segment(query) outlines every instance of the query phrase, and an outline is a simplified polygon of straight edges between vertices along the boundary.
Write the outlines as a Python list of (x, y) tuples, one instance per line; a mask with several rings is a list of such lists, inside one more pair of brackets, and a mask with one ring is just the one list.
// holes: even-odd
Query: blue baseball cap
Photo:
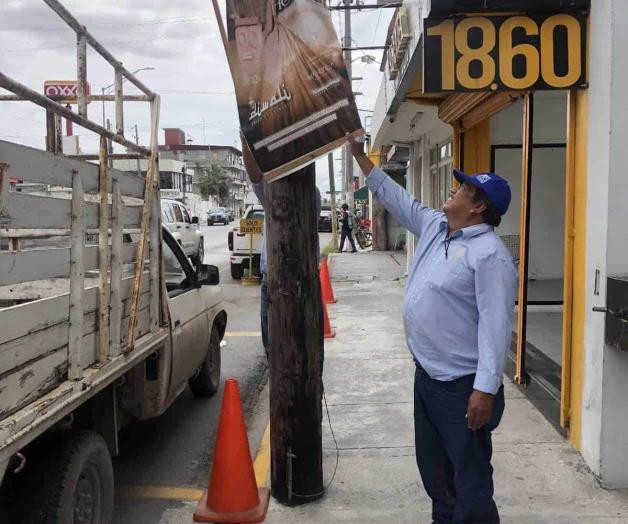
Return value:
[(471, 175), (466, 174), (460, 171), (454, 169), (453, 172), (455, 179), (462, 184), (467, 184), (483, 190), (487, 195), (490, 201), (501, 216), (505, 215), (509, 207), (511, 200), (511, 190), (507, 181), (501, 177), (493, 173), (482, 173)]

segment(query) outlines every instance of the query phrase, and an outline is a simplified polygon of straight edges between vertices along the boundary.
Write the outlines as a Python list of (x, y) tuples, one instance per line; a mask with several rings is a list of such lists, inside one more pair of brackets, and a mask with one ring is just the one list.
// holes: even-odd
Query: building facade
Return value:
[[(187, 208), (192, 216), (198, 217), (200, 222), (202, 222), (213, 203), (203, 200), (193, 183), (194, 175), (194, 170), (187, 166), (185, 162), (171, 159), (160, 159), (159, 164), (159, 170), (160, 193), (163, 198), (175, 199), (183, 203)], [(113, 167), (121, 171), (138, 172), (138, 160), (113, 160)], [(148, 161), (143, 159), (139, 161), (139, 172), (145, 176), (148, 165)]]
[[(381, 84), (372, 125), (372, 148), (383, 164), (401, 148), (408, 154), (404, 185), (419, 201), (440, 209), (454, 181), (451, 175), (453, 167), (469, 172), (494, 171), (509, 180), (513, 193), (511, 208), (497, 232), (511, 252), (519, 271), (518, 304), (514, 312), (515, 328), (511, 359), (513, 379), (523, 385), (533, 382), (549, 395), (545, 414), (563, 428), (564, 433), (605, 487), (628, 487), (628, 421), (624, 399), (628, 397), (628, 338), (623, 334), (628, 304), (628, 244), (625, 239), (628, 190), (628, 150), (624, 143), (628, 133), (628, 72), (621, 59), (628, 42), (628, 3), (621, 0), (483, 0), (459, 2), (452, 0), (406, 0), (393, 17)], [(407, 258), (410, 265), (417, 238), (407, 235)]]
[(235, 147), (215, 145), (199, 145), (186, 143), (186, 134), (179, 128), (167, 128), (165, 132), (165, 145), (160, 147), (160, 158), (177, 160), (185, 163), (189, 169), (194, 169), (199, 166), (217, 165), (224, 169), (228, 177), (229, 193), (228, 197), (222, 200), (214, 198), (215, 204), (233, 208), (236, 216), (241, 216), (246, 206), (247, 197), (252, 191), (244, 168), (241, 151)]

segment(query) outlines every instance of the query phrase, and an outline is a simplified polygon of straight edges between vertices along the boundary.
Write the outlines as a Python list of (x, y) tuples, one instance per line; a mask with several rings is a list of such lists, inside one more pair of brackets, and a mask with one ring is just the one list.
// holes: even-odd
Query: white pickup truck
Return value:
[[(240, 279), (249, 267), (250, 253), (252, 252), (254, 271), (259, 273), (260, 267), (261, 250), (263, 239), (263, 235), (253, 235), (253, 246), (251, 252), (250, 239), (250, 235), (242, 234), (238, 226), (235, 226), (228, 234), (228, 247), (231, 252), (230, 262), (231, 264), (231, 276), (235, 279)], [(253, 219), (264, 220), (265, 216), (263, 207), (259, 205), (252, 205), (247, 208), (242, 219)]]
[[(141, 264), (136, 264), (145, 198), (145, 178), (109, 169), (105, 172), (108, 188), (103, 194), (103, 173), (99, 166), (6, 142), (0, 141), (0, 234), (9, 250), (0, 251), (0, 522), (23, 522), (111, 524), (112, 520), (114, 488), (111, 458), (118, 453), (118, 430), (131, 421), (160, 416), (188, 385), (196, 396), (212, 395), (220, 385), (221, 342), (228, 322), (216, 267), (199, 264), (194, 268), (176, 240), (162, 224), (158, 188), (154, 189), (145, 236), (148, 243)], [(42, 184), (49, 190), (28, 194), (9, 184), (9, 178)], [(109, 203), (102, 210), (101, 199)]]

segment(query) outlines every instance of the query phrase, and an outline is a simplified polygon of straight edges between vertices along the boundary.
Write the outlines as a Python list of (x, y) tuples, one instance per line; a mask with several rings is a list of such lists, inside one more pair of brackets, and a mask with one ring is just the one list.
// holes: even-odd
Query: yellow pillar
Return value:
[(585, 263), (586, 241), (587, 196), (588, 116), (588, 92), (584, 90), (569, 92), (567, 123), (567, 163), (564, 275), (565, 282), (564, 291), (562, 384), (561, 401), (561, 424), (569, 429), (569, 440), (578, 451), (581, 446), (582, 402), (584, 369), (584, 333), (586, 292)]
[(465, 172), (470, 173), (486, 172), (490, 170), (490, 148), (491, 144), (490, 131), (490, 119), (488, 118), (464, 132), (463, 165)]

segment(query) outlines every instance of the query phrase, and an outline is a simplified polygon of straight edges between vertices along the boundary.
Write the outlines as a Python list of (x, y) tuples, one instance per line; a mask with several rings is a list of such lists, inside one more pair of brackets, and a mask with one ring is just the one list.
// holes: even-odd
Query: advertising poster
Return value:
[(287, 175), (344, 144), (348, 135), (361, 136), (363, 132), (338, 40), (329, 12), (321, 1), (314, 0), (226, 0), (227, 52), (235, 87), (241, 128), (259, 166), (268, 181)]

